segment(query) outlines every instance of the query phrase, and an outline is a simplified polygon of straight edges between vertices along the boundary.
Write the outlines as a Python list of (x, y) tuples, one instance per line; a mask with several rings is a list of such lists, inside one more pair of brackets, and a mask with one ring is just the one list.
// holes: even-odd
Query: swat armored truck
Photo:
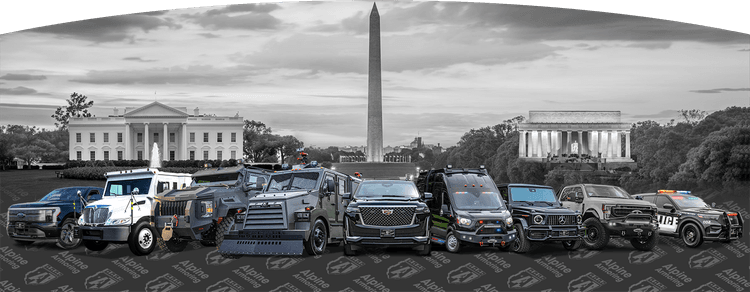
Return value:
[(361, 180), (346, 174), (320, 167), (314, 161), (309, 164), (299, 165), (288, 171), (278, 171), (272, 174), (264, 192), (248, 199), (248, 203), (244, 212), (239, 214), (233, 228), (224, 235), (224, 240), (219, 248), (219, 253), (225, 256), (248, 255), (301, 255), (304, 249), (309, 255), (321, 255), (329, 242), (340, 242), (344, 236), (343, 230), (345, 207), (342, 201), (343, 194), (353, 192), (358, 186)]
[(526, 184), (501, 184), (498, 190), (510, 209), (514, 222), (514, 228), (517, 232), (517, 239), (510, 249), (518, 253), (526, 253), (530, 248), (532, 242), (560, 242), (568, 250), (577, 250), (580, 246), (583, 233), (582, 218), (579, 211), (572, 211), (564, 208), (558, 200), (552, 187), (546, 186)]
[(127, 243), (131, 251), (136, 255), (147, 255), (153, 251), (156, 241), (156, 230), (150, 225), (152, 204), (156, 194), (167, 190), (185, 188), (191, 183), (191, 175), (184, 173), (175, 173), (161, 172), (155, 169), (137, 169), (106, 173), (107, 180), (102, 199), (87, 205), (78, 221), (79, 227), (75, 234), (82, 237), (83, 244), (88, 250), (97, 251), (105, 249), (109, 242)]
[[(430, 237), (430, 216), (429, 209), (418, 192), (413, 182), (405, 181), (382, 180), (362, 181), (353, 194), (348, 192), (343, 195), (343, 200), (351, 200), (347, 206), (344, 225), (344, 253), (348, 256), (356, 255), (356, 250), (364, 246), (388, 246), (411, 247), (417, 249), (419, 255), (430, 255), (431, 250)], [(429, 193), (424, 193), (424, 200), (430, 200), (433, 196)]]
[(152, 224), (157, 230), (159, 237), (157, 241), (160, 248), (175, 252), (184, 250), (189, 241), (199, 241), (205, 246), (211, 246), (220, 245), (223, 239), (224, 232), (230, 228), (234, 222), (234, 216), (246, 207), (248, 196), (252, 196), (261, 191), (269, 176), (268, 171), (264, 169), (248, 168), (240, 166), (223, 168), (214, 168), (198, 171), (192, 175), (193, 182), (189, 188), (172, 190), (158, 194), (155, 199), (152, 211), (153, 220)]
[(417, 188), (425, 197), (427, 192), (433, 194), (434, 198), (427, 203), (431, 212), (432, 219), (431, 234), (430, 240), (434, 243), (444, 245), (449, 252), (459, 252), (462, 245), (494, 246), (503, 249), (515, 241), (517, 232), (513, 229), (513, 218), (500, 197), (497, 187), (483, 166), (477, 169), (456, 169), (449, 165), (443, 169), (421, 171), (417, 181)]
[(637, 194), (645, 201), (656, 204), (659, 224), (659, 234), (673, 237), (680, 238), (687, 247), (697, 248), (705, 241), (716, 241), (727, 242), (741, 238), (743, 234), (743, 218), (739, 213), (718, 209), (708, 205), (699, 197), (692, 195), (690, 191), (659, 190), (655, 193)]
[(656, 206), (652, 203), (634, 198), (622, 188), (615, 186), (591, 184), (577, 184), (563, 187), (558, 195), (559, 199), (564, 207), (574, 211), (579, 211), (583, 213), (583, 224), (586, 229), (583, 243), (587, 249), (601, 249), (606, 246), (609, 241), (610, 236), (619, 236), (630, 240), (631, 244), (638, 250), (649, 251), (658, 243), (658, 223), (656, 217)]

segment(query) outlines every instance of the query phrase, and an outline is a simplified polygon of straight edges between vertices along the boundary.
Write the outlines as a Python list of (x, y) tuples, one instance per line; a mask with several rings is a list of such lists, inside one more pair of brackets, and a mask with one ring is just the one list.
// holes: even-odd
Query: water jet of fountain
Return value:
[(153, 168), (160, 168), (161, 166), (161, 157), (160, 152), (158, 148), (158, 144), (155, 142), (153, 145), (150, 162), (150, 167)]

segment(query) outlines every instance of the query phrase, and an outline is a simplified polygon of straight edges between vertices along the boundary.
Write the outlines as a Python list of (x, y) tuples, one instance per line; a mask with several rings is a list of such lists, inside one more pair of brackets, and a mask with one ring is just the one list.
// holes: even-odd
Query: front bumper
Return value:
[(585, 227), (576, 225), (562, 226), (538, 225), (530, 225), (526, 233), (526, 238), (532, 241), (541, 241), (564, 240), (581, 240), (585, 233)]
[(648, 222), (640, 220), (631, 220), (627, 218), (622, 219), (617, 219), (605, 221), (602, 222), (610, 236), (619, 236), (625, 238), (648, 238), (654, 233), (658, 232), (659, 228), (657, 223)]
[(173, 223), (172, 227), (173, 237), (188, 238), (194, 240), (202, 240), (203, 238), (202, 234), (210, 229), (214, 219), (208, 218), (198, 218), (187, 216), (181, 216), (175, 216), (156, 216), (150, 224), (155, 228), (160, 235), (166, 224)]
[(459, 240), (463, 243), (468, 243), (477, 244), (481, 246), (504, 246), (513, 242), (517, 239), (517, 234), (516, 230), (506, 230), (507, 233), (493, 234), (478, 234), (475, 232), (470, 231), (466, 231), (454, 230)]
[(224, 235), (224, 240), (219, 248), (219, 252), (224, 254), (243, 255), (301, 255), (304, 249), (303, 242), (308, 232), (307, 230), (243, 230), (235, 231), (233, 230)]
[(17, 228), (19, 222), (11, 222), (7, 226), (7, 232), (10, 237), (17, 240), (34, 241), (56, 240), (59, 236), (61, 231), (55, 222), (20, 222), (25, 224), (24, 229)]
[(126, 225), (124, 226), (103, 226), (99, 227), (95, 226), (78, 226), (76, 229), (75, 234), (84, 240), (92, 240), (114, 242), (127, 242), (130, 232), (130, 226)]
[(710, 241), (735, 240), (743, 237), (743, 225), (713, 225), (709, 226), (706, 226), (704, 232), (704, 239)]
[(429, 244), (429, 238), (428, 221), (422, 221), (421, 224), (415, 224), (400, 226), (376, 226), (357, 224), (348, 218), (346, 224), (346, 235), (345, 239), (347, 243), (356, 245), (383, 246), (416, 246)]

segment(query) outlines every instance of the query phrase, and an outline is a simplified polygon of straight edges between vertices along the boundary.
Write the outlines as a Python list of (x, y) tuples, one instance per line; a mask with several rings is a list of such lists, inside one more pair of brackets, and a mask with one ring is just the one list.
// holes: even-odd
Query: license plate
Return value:
[(26, 227), (26, 223), (22, 222), (18, 222), (17, 224), (16, 222), (16, 228), (19, 229), (25, 229)]
[(381, 235), (381, 237), (395, 237), (395, 230), (391, 229), (381, 229), (380, 233)]

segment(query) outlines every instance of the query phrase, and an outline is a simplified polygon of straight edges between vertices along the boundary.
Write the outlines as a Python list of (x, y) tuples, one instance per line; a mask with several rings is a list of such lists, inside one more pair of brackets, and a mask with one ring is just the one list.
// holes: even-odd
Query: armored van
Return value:
[(324, 252), (328, 243), (342, 241), (344, 236), (343, 230), (345, 209), (343, 194), (354, 192), (361, 180), (343, 173), (320, 167), (314, 161), (309, 164), (295, 166), (292, 170), (275, 172), (271, 176), (264, 192), (248, 199), (248, 203), (244, 212), (238, 214), (233, 228), (224, 235), (224, 239), (219, 249), (220, 254), (226, 256), (249, 255), (300, 255), (305, 251), (311, 255), (318, 255)]
[(483, 166), (477, 169), (457, 169), (449, 165), (445, 168), (434, 170), (422, 171), (417, 180), (418, 190), (424, 195), (431, 193), (434, 199), (427, 202), (432, 216), (431, 239), (432, 243), (444, 245), (449, 252), (459, 252), (463, 245), (492, 246), (504, 249), (515, 241), (517, 232), (513, 228), (513, 218), (501, 198), (497, 187)]
[(102, 199), (88, 205), (84, 210), (78, 221), (79, 229), (75, 234), (82, 237), (83, 244), (87, 249), (95, 251), (103, 250), (110, 242), (121, 243), (127, 243), (131, 251), (136, 255), (147, 255), (154, 249), (156, 241), (156, 229), (150, 225), (152, 204), (157, 193), (168, 190), (184, 188), (191, 184), (191, 175), (184, 173), (169, 173), (147, 168), (141, 169), (110, 172), (106, 173), (107, 180)]
[(425, 193), (423, 198), (417, 190), (413, 182), (405, 181), (381, 180), (362, 181), (354, 193), (344, 193), (343, 200), (350, 200), (346, 208), (344, 227), (344, 253), (348, 256), (356, 255), (356, 251), (362, 247), (368, 246), (395, 247), (408, 247), (416, 249), (419, 255), (430, 255), (431, 250), (430, 237), (430, 216), (429, 209), (423, 201), (432, 199), (431, 193)]
[(566, 250), (575, 250), (580, 247), (584, 229), (582, 225), (582, 217), (579, 211), (572, 211), (563, 207), (557, 198), (554, 189), (548, 186), (510, 183), (512, 184), (503, 184), (499, 186), (500, 193), (510, 209), (514, 220), (514, 228), (517, 232), (517, 240), (509, 248), (518, 253), (526, 253), (530, 248), (532, 242), (561, 242)]
[(55, 241), (58, 247), (65, 249), (77, 248), (81, 242), (80, 238), (74, 238), (74, 230), (78, 219), (86, 202), (91, 202), (101, 199), (104, 189), (97, 187), (67, 187), (53, 190), (37, 202), (23, 203), (11, 205), (8, 210), (8, 220), (7, 231), (11, 238), (23, 244), (31, 243), (35, 241)]
[(152, 224), (157, 230), (159, 237), (157, 241), (160, 248), (175, 252), (182, 251), (190, 241), (199, 241), (205, 246), (212, 246), (221, 245), (224, 233), (233, 225), (236, 214), (247, 206), (247, 198), (261, 192), (269, 176), (268, 171), (264, 169), (248, 168), (241, 166), (205, 169), (194, 173), (192, 177), (193, 182), (189, 188), (171, 190), (161, 193), (156, 196), (152, 211), (153, 220)]

